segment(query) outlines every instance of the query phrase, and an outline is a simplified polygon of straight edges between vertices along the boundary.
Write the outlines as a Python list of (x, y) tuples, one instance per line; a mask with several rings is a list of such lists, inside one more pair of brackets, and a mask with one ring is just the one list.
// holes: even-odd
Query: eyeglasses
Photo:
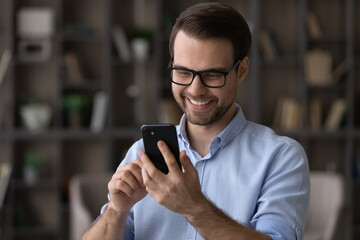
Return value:
[(235, 62), (235, 63), (227, 72), (211, 70), (201, 71), (194, 71), (189, 69), (178, 67), (172, 67), (173, 59), (171, 59), (169, 63), (169, 68), (171, 79), (173, 83), (184, 86), (188, 86), (191, 85), (195, 77), (198, 75), (203, 85), (210, 88), (220, 88), (224, 86), (226, 82), (226, 76), (240, 64), (241, 59)]

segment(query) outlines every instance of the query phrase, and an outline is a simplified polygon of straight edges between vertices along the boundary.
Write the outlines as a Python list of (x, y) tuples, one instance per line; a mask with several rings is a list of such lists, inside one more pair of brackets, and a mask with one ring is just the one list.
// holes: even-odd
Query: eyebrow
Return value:
[[(216, 68), (211, 68), (199, 71), (196, 71), (197, 72), (212, 72), (210, 71), (215, 72), (226, 72), (227, 70), (227, 69), (220, 67)], [(175, 65), (174, 63), (173, 68), (175, 68), (185, 70), (195, 71), (196, 70), (190, 69), (180, 65)]]

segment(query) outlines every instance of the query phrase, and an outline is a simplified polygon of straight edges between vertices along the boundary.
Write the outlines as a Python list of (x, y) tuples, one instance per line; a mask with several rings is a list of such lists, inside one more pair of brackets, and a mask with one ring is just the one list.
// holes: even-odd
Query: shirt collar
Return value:
[[(231, 140), (240, 134), (245, 127), (247, 123), (247, 121), (240, 106), (241, 105), (236, 104), (236, 107), (237, 113), (235, 116), (225, 129), (216, 137), (214, 139), (212, 142), (218, 138), (220, 141), (221, 147), (223, 147), (227, 145)], [(189, 144), (189, 142), (186, 131), (186, 117), (184, 113), (183, 115), (178, 126), (178, 135), (180, 139), (188, 144)]]

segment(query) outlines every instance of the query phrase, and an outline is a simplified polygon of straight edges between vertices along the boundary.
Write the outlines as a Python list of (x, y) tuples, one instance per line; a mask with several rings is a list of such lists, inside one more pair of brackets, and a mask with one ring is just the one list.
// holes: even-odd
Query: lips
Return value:
[(210, 103), (210, 101), (197, 101), (190, 99), (189, 99), (192, 104), (194, 105), (201, 106), (206, 105)]
[(213, 101), (211, 100), (195, 100), (190, 98), (186, 98), (188, 99), (189, 106), (194, 110), (198, 111), (202, 111), (206, 110), (212, 105)]

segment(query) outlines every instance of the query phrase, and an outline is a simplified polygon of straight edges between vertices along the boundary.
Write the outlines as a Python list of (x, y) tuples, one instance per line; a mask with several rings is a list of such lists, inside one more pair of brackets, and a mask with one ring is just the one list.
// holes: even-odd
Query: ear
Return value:
[(244, 81), (247, 76), (249, 69), (249, 59), (247, 56), (243, 58), (239, 65), (237, 75), (238, 81), (238, 85), (241, 85), (243, 81)]

